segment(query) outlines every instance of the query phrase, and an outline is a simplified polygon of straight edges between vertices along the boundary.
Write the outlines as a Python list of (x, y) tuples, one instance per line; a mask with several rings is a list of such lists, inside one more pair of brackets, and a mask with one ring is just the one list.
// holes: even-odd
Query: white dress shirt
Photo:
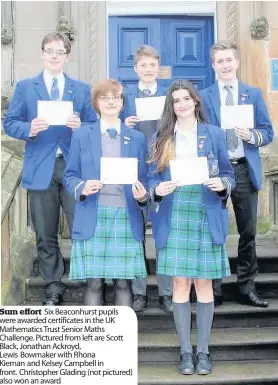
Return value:
[(116, 129), (117, 133), (117, 135), (120, 135), (121, 131), (121, 121), (122, 120), (118, 119), (116, 124), (112, 127), (105, 122), (101, 119), (100, 120), (100, 124), (101, 134), (104, 135), (104, 134), (108, 136), (107, 129), (112, 129), (112, 128)]
[[(233, 97), (234, 105), (238, 105), (238, 81), (236, 78), (234, 81), (229, 84), (226, 84), (219, 80), (218, 79), (218, 83), (220, 98), (221, 105), (226, 105), (226, 100), (228, 93), (228, 91), (223, 86), (227, 85), (231, 86), (231, 91), (233, 95)], [(232, 152), (228, 150), (228, 155), (230, 159), (245, 157), (245, 154), (242, 140), (238, 137), (238, 146), (234, 152)]]
[(151, 96), (155, 95), (157, 91), (157, 82), (154, 83), (152, 87), (147, 87), (143, 85), (141, 81), (139, 81), (138, 86), (139, 90), (142, 91), (146, 89), (149, 89), (151, 92)]
[[(65, 86), (65, 78), (63, 72), (62, 72), (56, 76), (51, 75), (47, 70), (44, 70), (43, 75), (44, 81), (49, 95), (50, 97), (51, 90), (53, 83), (53, 79), (56, 78), (57, 80), (57, 84), (59, 91), (60, 96), (60, 100), (62, 100)], [(62, 152), (59, 146), (56, 153), (56, 156), (58, 156), (63, 153)]]
[(49, 96), (50, 96), (51, 89), (53, 84), (53, 79), (56, 78), (60, 96), (60, 100), (62, 100), (64, 92), (65, 82), (65, 80), (64, 73), (62, 72), (56, 76), (51, 75), (47, 70), (44, 70), (43, 74), (44, 80)]
[(181, 130), (178, 126), (177, 121), (176, 123), (174, 131), (175, 135), (175, 149), (176, 159), (183, 159), (190, 156), (191, 157), (198, 157), (197, 146), (197, 119), (192, 128), (192, 130), (188, 131)]

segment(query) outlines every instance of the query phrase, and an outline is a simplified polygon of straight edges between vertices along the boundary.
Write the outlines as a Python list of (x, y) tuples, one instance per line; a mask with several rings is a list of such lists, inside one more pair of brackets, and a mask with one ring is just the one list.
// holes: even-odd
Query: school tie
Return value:
[[(233, 152), (237, 149), (239, 142), (238, 144), (238, 139), (235, 133), (234, 129), (226, 129), (226, 136), (227, 146), (230, 151)], [(225, 84), (224, 88), (227, 92), (226, 103), (227, 106), (235, 105), (234, 104), (233, 94), (231, 90), (231, 86)]]
[(145, 89), (142, 91), (145, 97), (148, 97), (152, 95), (152, 93), (150, 89)]
[(107, 129), (107, 132), (109, 136), (111, 139), (116, 137), (117, 135), (117, 130), (113, 128), (109, 128), (111, 129)]
[(60, 94), (58, 86), (58, 82), (57, 78), (53, 78), (53, 82), (50, 92), (50, 98), (53, 102), (54, 101), (60, 100)]

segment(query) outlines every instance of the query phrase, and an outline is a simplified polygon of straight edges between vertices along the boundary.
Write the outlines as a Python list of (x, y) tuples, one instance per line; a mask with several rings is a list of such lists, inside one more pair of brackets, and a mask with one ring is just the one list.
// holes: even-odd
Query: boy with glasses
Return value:
[[(64, 65), (68, 60), (71, 49), (70, 41), (63, 35), (55, 32), (45, 36), (42, 42), (42, 52), (41, 56), (44, 63), (44, 71), (35, 77), (23, 80), (18, 82), (4, 121), (4, 129), (9, 136), (26, 142), (23, 166), (22, 187), (28, 189), (30, 203), (31, 217), (36, 235), (37, 251), (41, 274), (45, 281), (46, 297), (42, 305), (52, 306), (59, 305), (66, 287), (61, 281), (64, 270), (64, 262), (60, 250), (57, 237), (60, 207), (62, 205), (71, 231), (73, 221), (74, 199), (68, 194), (63, 185), (63, 175), (71, 141), (72, 131), (79, 127), (85, 122), (92, 123), (96, 121), (96, 115), (91, 104), (91, 98), (89, 86), (79, 81), (72, 79), (63, 72)], [(38, 117), (37, 105), (40, 100), (49, 101), (73, 101), (73, 115), (69, 117), (65, 125), (49, 125), (46, 120)]]

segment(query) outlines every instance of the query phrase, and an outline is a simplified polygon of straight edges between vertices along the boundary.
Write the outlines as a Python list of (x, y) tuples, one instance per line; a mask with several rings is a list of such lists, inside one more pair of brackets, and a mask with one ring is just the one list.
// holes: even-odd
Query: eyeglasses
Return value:
[(67, 53), (61, 50), (55, 51), (51, 49), (45, 49), (47, 50), (43, 50), (47, 55), (51, 56), (55, 54), (55, 55), (60, 57), (66, 54), (67, 54)]
[(101, 101), (105, 101), (106, 102), (110, 101), (110, 100), (115, 102), (116, 101), (118, 102), (122, 100), (123, 96), (121, 95), (116, 95), (111, 97), (109, 96), (99, 96), (99, 98)]

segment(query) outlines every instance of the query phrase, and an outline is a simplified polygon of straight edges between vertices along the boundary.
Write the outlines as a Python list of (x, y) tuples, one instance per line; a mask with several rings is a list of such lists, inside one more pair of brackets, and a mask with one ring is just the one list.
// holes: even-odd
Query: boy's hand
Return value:
[(129, 128), (133, 128), (136, 124), (137, 123), (140, 121), (140, 118), (135, 116), (129, 116), (131, 117), (127, 117), (125, 120), (125, 125), (129, 127)]
[(34, 137), (40, 133), (40, 132), (45, 130), (48, 129), (48, 125), (49, 126), (46, 120), (41, 118), (40, 118), (36, 117), (38, 118), (33, 119), (31, 123), (31, 126), (29, 134), (30, 137)]
[(89, 196), (90, 195), (97, 193), (103, 186), (103, 184), (98, 180), (87, 180), (83, 189), (81, 193), (81, 195)]

